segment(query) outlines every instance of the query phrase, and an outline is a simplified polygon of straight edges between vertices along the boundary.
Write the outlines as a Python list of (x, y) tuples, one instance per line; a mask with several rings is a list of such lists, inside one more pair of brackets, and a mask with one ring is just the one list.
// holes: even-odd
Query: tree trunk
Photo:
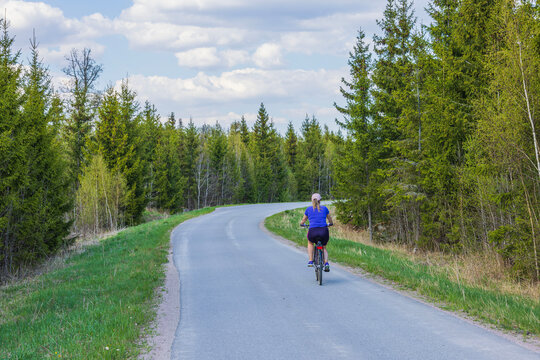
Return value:
[(372, 205), (368, 204), (368, 225), (369, 239), (370, 243), (373, 243), (373, 234), (372, 219), (371, 206)]
[(523, 176), (520, 167), (520, 176), (525, 196), (528, 211), (530, 220), (532, 239), (534, 255), (535, 268), (536, 274), (536, 281), (540, 280), (540, 271), (538, 261), (537, 249), (536, 242), (535, 225), (533, 219), (529, 197), (529, 195), (523, 179)]
[(524, 93), (524, 97), (526, 101), (528, 119), (530, 123), (533, 137), (534, 148), (535, 148), (536, 165), (539, 179), (540, 179), (540, 161), (539, 154), (538, 145), (535, 128), (534, 119), (531, 112), (529, 99), (528, 94), (523, 66), (521, 50), (521, 41), (518, 41), (519, 49), (519, 59), (520, 69), (522, 77), (522, 81)]

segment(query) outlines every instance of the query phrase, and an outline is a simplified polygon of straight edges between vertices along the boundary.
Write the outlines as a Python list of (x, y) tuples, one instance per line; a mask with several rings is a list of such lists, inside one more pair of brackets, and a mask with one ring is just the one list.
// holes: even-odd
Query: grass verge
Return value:
[[(361, 268), (373, 274), (379, 275), (408, 289), (416, 291), (431, 300), (436, 302), (444, 309), (462, 311), (475, 318), (494, 325), (500, 328), (519, 332), (525, 335), (531, 334), (537, 338), (540, 333), (540, 306), (538, 301), (518, 295), (504, 294), (467, 285), (449, 278), (447, 274), (439, 268), (410, 260), (404, 255), (398, 252), (379, 248), (344, 239), (333, 237), (331, 232), (331, 240), (328, 246), (330, 259), (345, 265)], [(265, 220), (265, 225), (269, 230), (302, 246), (306, 245), (306, 231), (298, 226), (299, 221), (302, 217), (304, 208), (287, 211), (273, 215)]]
[(211, 212), (215, 208), (206, 208), (169, 217), (130, 228), (70, 256), (63, 267), (39, 276), (0, 288), (0, 359), (45, 359), (49, 358), (88, 359), (119, 359), (132, 358), (138, 354), (140, 347), (137, 343), (143, 329), (155, 317), (154, 291), (164, 280), (163, 264), (167, 261), (170, 231), (178, 224), (191, 218)]

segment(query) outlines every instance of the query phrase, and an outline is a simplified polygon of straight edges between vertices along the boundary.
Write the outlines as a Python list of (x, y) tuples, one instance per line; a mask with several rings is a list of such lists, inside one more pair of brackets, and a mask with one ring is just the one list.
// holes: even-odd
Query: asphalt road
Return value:
[(171, 359), (273, 359), (476, 359), (531, 359), (540, 360), (540, 353), (529, 350), (505, 338), (457, 317), (334, 266), (329, 273), (325, 273), (323, 287), (316, 283), (313, 269), (307, 268), (307, 255), (275, 239), (260, 228), (261, 221), (267, 216), (286, 209), (300, 207), (303, 203), (255, 205), (221, 208), (213, 213), (184, 222), (172, 234), (173, 256), (180, 280), (180, 317), (171, 351)]

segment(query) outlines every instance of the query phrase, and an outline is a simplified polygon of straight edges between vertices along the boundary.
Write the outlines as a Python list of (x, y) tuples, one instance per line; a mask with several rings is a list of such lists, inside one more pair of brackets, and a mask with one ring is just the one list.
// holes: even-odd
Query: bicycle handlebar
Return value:
[[(309, 227), (309, 224), (302, 224), (299, 226), (307, 228)], [(326, 225), (327, 227), (334, 226), (334, 225), (335, 224), (331, 223)]]

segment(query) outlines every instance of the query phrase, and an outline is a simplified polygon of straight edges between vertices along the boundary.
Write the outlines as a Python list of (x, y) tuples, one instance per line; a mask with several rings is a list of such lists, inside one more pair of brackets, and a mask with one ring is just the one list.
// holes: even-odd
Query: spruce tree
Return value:
[(96, 123), (94, 138), (94, 152), (101, 154), (108, 168), (114, 173), (121, 173), (125, 165), (125, 156), (128, 151), (128, 133), (126, 127), (126, 122), (121, 121), (120, 104), (117, 92), (110, 86), (105, 93), (98, 111), (99, 117)]
[(271, 183), (274, 181), (273, 177), (270, 156), (271, 158), (271, 138), (272, 126), (263, 103), (261, 103), (253, 130), (253, 143), (250, 145), (254, 156), (254, 164), (256, 188), (256, 202), (269, 202), (271, 197), (270, 190)]
[(388, 221), (390, 232), (397, 235), (399, 241), (410, 243), (419, 239), (419, 205), (418, 180), (414, 163), (415, 159), (410, 158), (412, 145), (419, 143), (415, 133), (411, 131), (418, 123), (417, 111), (417, 106), (414, 77), (413, 30), (416, 21), (410, 0), (388, 0), (383, 19), (378, 22), (383, 34), (374, 38), (374, 49), (377, 56), (372, 77), (373, 83), (373, 119), (374, 127), (377, 131), (376, 137), (383, 140), (375, 156), (382, 166), (381, 176), (374, 185), (385, 201), (383, 211), (375, 214), (378, 219)]
[(141, 119), (141, 128), (140, 132), (142, 149), (142, 156), (144, 167), (144, 191), (146, 198), (146, 203), (151, 207), (155, 206), (155, 193), (156, 171), (155, 165), (156, 159), (156, 141), (159, 137), (161, 124), (159, 120), (159, 116), (156, 107), (146, 100), (143, 111), (140, 115)]
[(285, 153), (288, 166), (292, 169), (296, 168), (297, 146), (297, 138), (292, 122), (289, 122), (285, 138)]
[(178, 137), (175, 118), (171, 115), (161, 132), (156, 150), (156, 203), (159, 208), (173, 213), (177, 212), (181, 209), (183, 202), (182, 194), (184, 193), (185, 179), (182, 175), (180, 159), (178, 155)]
[(186, 202), (186, 207), (189, 209), (195, 209), (197, 204), (196, 198), (197, 192), (196, 170), (197, 162), (200, 152), (200, 141), (198, 131), (191, 119), (185, 131), (185, 152), (184, 161), (182, 165), (182, 173), (185, 174), (186, 180), (185, 194)]
[(21, 67), (18, 62), (20, 52), (14, 52), (12, 48), (14, 39), (8, 33), (9, 24), (5, 18), (0, 20), (0, 24), (2, 32), (0, 39), (0, 154), (0, 206), (0, 274), (4, 276), (12, 272), (17, 264), (15, 258), (17, 225), (16, 220), (20, 213), (20, 206), (18, 192), (19, 186), (28, 182), (24, 165), (24, 159), (27, 153), (27, 148), (24, 137), (25, 129), (19, 125), (21, 121), (22, 96), (20, 91), (21, 79)]
[(356, 226), (367, 227), (371, 238), (373, 234), (373, 215), (375, 209), (380, 209), (381, 205), (374, 186), (374, 180), (379, 163), (378, 151), (381, 145), (381, 140), (377, 135), (377, 131), (372, 120), (371, 80), (369, 76), (372, 67), (371, 54), (365, 40), (364, 32), (360, 29), (357, 36), (353, 51), (349, 53), (350, 80), (342, 79), (342, 84), (340, 91), (346, 102), (346, 106), (339, 106), (335, 104), (336, 109), (343, 114), (343, 119), (337, 122), (348, 134), (346, 142), (338, 137), (334, 140), (338, 145), (338, 154), (334, 164), (335, 168), (335, 185), (332, 192), (339, 199), (345, 199), (336, 203), (338, 214), (342, 221), (351, 223)]
[(124, 80), (121, 85), (121, 89), (119, 95), (119, 111), (120, 121), (125, 129), (127, 138), (126, 148), (122, 157), (118, 159), (121, 172), (126, 180), (127, 191), (125, 202), (125, 215), (126, 221), (130, 224), (138, 224), (141, 220), (142, 214), (146, 206), (146, 194), (144, 184), (145, 170), (144, 147), (141, 141), (141, 133), (142, 129), (138, 112), (140, 106), (136, 99), (136, 93), (128, 87), (128, 80)]
[(242, 142), (247, 146), (249, 145), (250, 134), (249, 129), (246, 122), (244, 115), (242, 115), (240, 125), (240, 130)]
[(143, 146), (141, 142), (141, 131), (140, 118), (137, 114), (138, 104), (135, 99), (136, 94), (128, 88), (128, 84), (124, 80), (119, 93), (111, 87), (106, 91), (101, 104), (98, 110), (99, 118), (96, 124), (95, 135), (95, 152), (100, 154), (113, 174), (122, 174), (126, 182), (126, 197), (124, 203), (123, 213), (125, 221), (129, 224), (139, 223), (146, 204), (146, 198), (144, 186), (144, 169)]
[(78, 186), (78, 179), (81, 174), (83, 167), (87, 164), (88, 146), (92, 128), (92, 122), (94, 115), (97, 96), (95, 89), (96, 82), (102, 72), (102, 65), (97, 64), (93, 58), (90, 49), (86, 48), (80, 51), (74, 48), (66, 58), (68, 64), (63, 70), (70, 80), (70, 86), (68, 90), (71, 95), (70, 104), (70, 115), (67, 120), (65, 131), (70, 150), (72, 176), (75, 186), (75, 191)]
[(210, 168), (212, 179), (213, 195), (215, 199), (212, 203), (220, 205), (224, 203), (226, 190), (227, 167), (228, 145), (226, 135), (218, 122), (212, 129), (208, 141), (209, 158), (210, 162)]
[(314, 115), (310, 119), (307, 114), (301, 126), (302, 141), (298, 143), (299, 153), (297, 160), (298, 164), (296, 171), (296, 176), (298, 187), (298, 196), (302, 199), (310, 198), (311, 194), (315, 192), (321, 192), (322, 174), (322, 169), (325, 147), (322, 140), (322, 131), (318, 121)]
[[(428, 246), (462, 247), (461, 241), (466, 239), (466, 229), (471, 227), (466, 216), (466, 196), (471, 190), (462, 177), (467, 155), (465, 152), (467, 139), (472, 135), (477, 121), (472, 110), (480, 97), (485, 91), (487, 82), (483, 59), (487, 50), (490, 36), (489, 22), (491, 21), (495, 0), (457, 2), (438, 0), (432, 3), (427, 12), (435, 19), (428, 28), (434, 56), (429, 75), (426, 79), (426, 92), (429, 97), (426, 105), (423, 126), (422, 154), (424, 159), (420, 168), (424, 188), (428, 198), (423, 206), (425, 215), (422, 220), (425, 240)], [(436, 244), (432, 243), (430, 239), (438, 239)]]
[(293, 126), (292, 122), (289, 122), (285, 138), (284, 147), (284, 152), (286, 161), (287, 169), (287, 187), (290, 191), (290, 195), (292, 199), (298, 199), (298, 190), (297, 179), (296, 175), (298, 163), (297, 164), (298, 150), (298, 139)]
[[(510, 266), (514, 276), (539, 280), (540, 276), (538, 240), (540, 228), (538, 217), (540, 206), (536, 193), (540, 186), (537, 119), (533, 110), (540, 105), (540, 59), (538, 55), (540, 32), (538, 21), (540, 10), (529, 1), (517, 3), (510, 1), (501, 3), (496, 7), (490, 27), (493, 31), (484, 64), (489, 80), (485, 95), (475, 106), (474, 113), (478, 119), (477, 129), (467, 142), (466, 151), (466, 167), (463, 173), (464, 182), (473, 186), (466, 200), (466, 219), (470, 226), (466, 233), (469, 241), (465, 243), (469, 248), (474, 246), (491, 247), (500, 254)], [(489, 216), (496, 213), (501, 216)]]
[(18, 222), (19, 226), (18, 238), (19, 256), (28, 261), (32, 261), (55, 252), (63, 243), (64, 237), (68, 234), (71, 221), (66, 220), (65, 215), (70, 210), (72, 203), (66, 166), (56, 139), (54, 124), (58, 109), (52, 106), (53, 95), (50, 86), (50, 78), (47, 70), (40, 61), (37, 48), (37, 43), (35, 36), (31, 41), (31, 54), (30, 65), (25, 77), (23, 111), (20, 125), (25, 129), (25, 141), (27, 148), (27, 155), (25, 156), (27, 180), (19, 191), (22, 215)]

